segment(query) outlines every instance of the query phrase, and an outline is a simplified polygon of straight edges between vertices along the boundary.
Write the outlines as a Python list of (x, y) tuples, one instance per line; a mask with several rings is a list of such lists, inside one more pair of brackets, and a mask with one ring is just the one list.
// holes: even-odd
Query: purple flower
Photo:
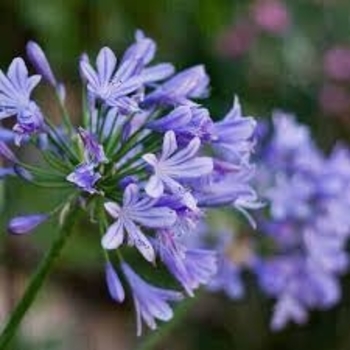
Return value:
[(348, 214), (350, 207), (350, 195), (348, 195), (350, 174), (350, 153), (343, 148), (337, 149), (326, 158), (317, 148), (307, 127), (297, 123), (292, 116), (276, 112), (273, 119), (274, 131), (271, 139), (261, 151), (260, 170), (257, 182), (261, 192), (270, 203), (270, 210), (258, 218), (263, 239), (273, 248), (267, 257), (261, 257), (259, 263), (254, 268), (259, 280), (261, 288), (270, 296), (277, 300), (272, 321), (272, 329), (281, 329), (291, 320), (301, 324), (306, 321), (309, 309), (326, 309), (335, 305), (340, 300), (341, 290), (339, 276), (348, 269), (349, 259), (346, 249), (346, 241), (350, 234), (350, 220)]
[(187, 197), (186, 202), (191, 207), (195, 207), (195, 201), (191, 194), (187, 192), (185, 188), (180, 182), (182, 180), (198, 178), (209, 173), (213, 170), (213, 163), (211, 158), (207, 157), (197, 157), (196, 155), (200, 149), (201, 143), (199, 138), (193, 138), (186, 147), (178, 151), (178, 148), (174, 131), (169, 131), (164, 135), (162, 153), (159, 159), (153, 154), (144, 154), (143, 159), (153, 168), (154, 173), (149, 180), (145, 188), (147, 194), (154, 198), (158, 198), (163, 195), (165, 189), (182, 198)]
[(80, 70), (85, 80), (86, 78), (88, 91), (96, 98), (101, 100), (109, 106), (123, 109), (132, 112), (134, 112), (138, 110), (133, 100), (126, 95), (136, 91), (141, 85), (142, 81), (138, 75), (135, 75), (135, 71), (138, 69), (139, 61), (133, 58), (128, 59), (121, 63), (116, 71), (117, 61), (115, 54), (108, 47), (104, 47), (100, 51), (96, 59), (96, 71), (84, 58), (80, 62)]
[(189, 100), (206, 97), (208, 90), (209, 79), (203, 66), (199, 65), (185, 70), (177, 74), (161, 85), (153, 92), (146, 96), (144, 103), (146, 105), (152, 105), (156, 104), (165, 105), (194, 104)]
[(16, 114), (17, 119), (17, 123), (14, 128), (14, 131), (19, 134), (18, 142), (20, 142), (21, 138), (26, 135), (30, 135), (43, 129), (43, 118), (39, 108), (30, 98), (31, 93), (41, 79), (39, 75), (28, 77), (28, 71), (23, 60), (20, 58), (15, 58), (10, 65), (6, 76), (0, 69), (0, 120)]
[(271, 329), (277, 331), (283, 329), (286, 325), (289, 320), (292, 320), (298, 324), (302, 324), (306, 322), (308, 317), (307, 311), (305, 309), (299, 302), (289, 295), (285, 294), (277, 303), (274, 308), (274, 313), (273, 317), (271, 321)]
[(35, 228), (42, 223), (48, 219), (48, 215), (42, 214), (34, 214), (36, 215), (21, 216), (11, 219), (8, 225), (8, 228), (11, 233), (18, 234), (25, 234), (29, 233)]
[(123, 199), (123, 207), (114, 202), (105, 202), (105, 210), (116, 220), (108, 229), (102, 239), (102, 246), (106, 249), (116, 249), (121, 245), (124, 239), (125, 231), (127, 232), (129, 245), (134, 245), (140, 252), (146, 260), (153, 262), (155, 259), (155, 253), (152, 245), (137, 224), (149, 228), (161, 228), (168, 227), (175, 223), (176, 219), (176, 212), (166, 207), (155, 207), (156, 201), (147, 197), (140, 197), (138, 187), (134, 184), (130, 184), (125, 188)]
[(245, 209), (259, 209), (265, 205), (260, 200), (255, 190), (251, 184), (251, 180), (255, 173), (255, 169), (251, 166), (239, 168), (233, 167), (227, 174), (226, 172), (229, 167), (228, 165), (222, 174), (223, 164), (221, 161), (220, 165), (220, 169), (215, 169), (215, 172), (206, 178), (204, 178), (202, 183), (198, 183), (196, 198), (198, 198), (198, 205), (202, 207), (214, 207), (218, 206), (229, 205), (240, 211), (250, 222), (253, 227), (255, 227), (255, 221)]
[(214, 132), (214, 124), (210, 117), (208, 110), (204, 108), (191, 108), (188, 106), (181, 106), (176, 108), (171, 112), (165, 116), (156, 120), (147, 123), (148, 128), (161, 132), (173, 130), (182, 143), (187, 143), (196, 136), (203, 142), (209, 142), (217, 138)]
[(125, 297), (125, 293), (122, 285), (118, 276), (111, 263), (107, 262), (105, 266), (105, 270), (106, 278), (107, 285), (110, 296), (116, 301), (120, 303), (124, 301)]
[(223, 119), (223, 120), (215, 123), (214, 131), (216, 136), (216, 140), (214, 140), (213, 147), (220, 152), (224, 159), (237, 163), (248, 163), (254, 144), (252, 138), (254, 134), (256, 126), (255, 120), (251, 117), (243, 117), (241, 106), (237, 97), (235, 97), (233, 106), (231, 109)]
[(183, 245), (176, 241), (173, 233), (168, 230), (161, 230), (157, 236), (156, 244), (161, 259), (175, 278), (179, 281), (186, 291), (188, 295), (193, 296), (193, 291), (198, 288), (202, 284), (207, 284), (215, 273), (217, 268), (216, 261), (216, 253), (213, 251), (201, 249), (188, 249)]
[(78, 131), (84, 145), (85, 155), (85, 161), (89, 163), (90, 162), (97, 164), (109, 162), (105, 155), (103, 148), (103, 146), (99, 144), (95, 136), (87, 131), (80, 127), (79, 127)]
[(96, 193), (95, 185), (102, 175), (95, 171), (95, 165), (90, 163), (83, 163), (76, 167), (75, 170), (66, 177), (66, 180), (74, 184), (78, 187), (87, 192), (91, 194)]
[(137, 335), (140, 336), (142, 332), (142, 320), (146, 323), (149, 328), (153, 330), (157, 328), (155, 320), (168, 321), (172, 318), (173, 312), (168, 303), (170, 301), (179, 301), (183, 299), (182, 293), (176, 291), (164, 289), (152, 286), (146, 282), (135, 273), (128, 264), (122, 262), (121, 267), (132, 291), (137, 320)]
[(271, 163), (271, 166), (277, 167), (290, 168), (291, 170), (294, 168), (300, 171), (318, 171), (322, 160), (320, 154), (312, 140), (309, 129), (305, 125), (298, 124), (294, 116), (280, 111), (275, 111), (273, 114), (273, 121), (274, 131), (270, 141), (263, 151), (262, 157), (265, 163)]
[(154, 58), (156, 51), (156, 43), (151, 39), (145, 36), (141, 30), (137, 30), (135, 36), (136, 42), (128, 48), (124, 55), (123, 54), (122, 63), (131, 59), (141, 62), (138, 67), (139, 69), (140, 78), (144, 84), (147, 84), (162, 80), (168, 77), (174, 73), (174, 68), (172, 64), (168, 63), (163, 63), (155, 65), (154, 66), (145, 68)]
[(58, 86), (57, 85), (57, 82), (46, 56), (44, 52), (40, 46), (35, 42), (30, 40), (27, 44), (26, 48), (28, 57), (30, 61), (33, 65), (39, 74), (49, 83), (54, 87)]

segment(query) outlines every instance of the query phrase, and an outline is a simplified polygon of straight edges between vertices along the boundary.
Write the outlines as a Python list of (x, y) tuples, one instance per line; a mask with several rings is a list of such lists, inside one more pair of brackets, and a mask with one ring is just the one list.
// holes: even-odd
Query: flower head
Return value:
[(269, 215), (259, 218), (260, 228), (266, 239), (273, 248), (269, 255), (260, 257), (255, 269), (262, 289), (269, 295), (277, 300), (271, 324), (273, 329), (282, 329), (290, 320), (303, 324), (307, 319), (309, 309), (325, 309), (336, 304), (341, 296), (339, 277), (348, 267), (348, 256), (345, 250), (346, 239), (350, 234), (350, 221), (345, 213), (350, 209), (349, 196), (344, 195), (348, 186), (345, 182), (345, 178), (350, 179), (350, 155), (342, 148), (338, 148), (327, 158), (316, 147), (306, 126), (298, 124), (293, 117), (282, 113), (274, 113), (274, 132), (270, 140), (261, 151), (262, 156), (260, 164), (262, 177), (258, 178), (258, 184), (270, 205)]
[[(40, 80), (40, 75), (29, 76), (23, 58), (14, 59), (7, 73), (0, 72), (0, 119), (15, 116), (16, 122), (12, 132), (0, 127), (0, 155), (6, 166), (0, 170), (0, 177), (17, 176), (28, 184), (47, 188), (60, 188), (65, 197), (62, 203), (49, 210), (50, 216), (57, 215), (60, 223), (64, 222), (67, 212), (78, 205), (102, 237), (100, 247), (105, 258), (105, 276), (109, 294), (120, 304), (125, 298), (124, 280), (131, 286), (138, 318), (138, 332), (141, 333), (141, 318), (154, 330), (156, 319), (169, 320), (173, 314), (168, 302), (182, 299), (182, 293), (154, 287), (139, 277), (124, 260), (135, 251), (144, 257), (143, 263), (150, 263), (154, 272), (156, 264), (165, 265), (170, 274), (188, 294), (193, 295), (198, 286), (208, 284), (215, 272), (217, 265), (216, 252), (211, 249), (187, 246), (184, 242), (202, 225), (212, 208), (229, 207), (234, 210), (243, 212), (249, 217), (247, 210), (258, 208), (258, 198), (251, 184), (254, 168), (250, 163), (255, 123), (250, 117), (243, 117), (238, 101), (222, 122), (212, 120), (209, 110), (192, 100), (206, 97), (209, 91), (209, 78), (203, 66), (198, 65), (174, 74), (174, 66), (169, 63), (152, 64), (156, 51), (156, 43), (142, 32), (137, 30), (134, 43), (119, 58), (109, 47), (103, 47), (97, 55), (95, 62), (90, 61), (86, 53), (80, 56), (79, 69), (84, 95), (81, 112), (82, 118), (76, 126), (66, 105), (65, 98), (69, 91), (57, 80), (43, 51), (38, 44), (31, 42), (27, 44), (27, 54), (36, 71), (54, 88), (62, 114), (61, 122), (50, 120), (30, 95)], [(14, 218), (10, 223), (12, 231), (19, 234), (29, 232), (46, 219), (45, 214)], [(26, 152), (19, 152), (18, 158), (7, 144), (13, 142), (24, 149), (28, 144), (39, 149), (40, 162), (32, 163), (21, 156)], [(117, 257), (125, 279), (121, 279), (111, 263), (116, 263)], [(112, 250), (118, 251), (112, 259)]]

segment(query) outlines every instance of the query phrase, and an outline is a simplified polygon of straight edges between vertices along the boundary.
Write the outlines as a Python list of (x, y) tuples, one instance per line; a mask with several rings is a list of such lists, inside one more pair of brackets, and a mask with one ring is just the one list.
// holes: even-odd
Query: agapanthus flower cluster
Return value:
[(350, 233), (350, 219), (347, 214), (350, 209), (350, 154), (348, 149), (339, 145), (327, 156), (317, 148), (307, 127), (297, 123), (293, 116), (277, 112), (273, 117), (274, 130), (271, 138), (261, 152), (261, 174), (266, 173), (259, 178), (260, 189), (270, 204), (269, 215), (260, 219), (260, 230), (268, 237), (272, 244), (269, 253), (261, 257), (256, 269), (263, 290), (276, 299), (271, 326), (275, 329), (283, 328), (289, 320), (303, 324), (307, 319), (309, 310), (330, 308), (338, 302), (341, 296), (340, 276), (348, 267), (348, 257), (345, 246)]
[(346, 244), (350, 234), (350, 152), (343, 146), (337, 145), (327, 157), (314, 143), (309, 130), (305, 125), (298, 124), (294, 116), (277, 111), (273, 116), (273, 127), (269, 128), (268, 123), (262, 123), (257, 131), (260, 139), (258, 150), (258, 170), (255, 178), (256, 186), (266, 206), (253, 214), (259, 228), (254, 232), (246, 228), (232, 232), (232, 223), (223, 225), (220, 231), (210, 228), (202, 234), (202, 242), (209, 239), (210, 245), (215, 246), (220, 255), (218, 272), (209, 285), (210, 290), (223, 290), (230, 298), (237, 299), (244, 295), (244, 283), (242, 279), (242, 270), (248, 270), (256, 276), (260, 287), (266, 295), (276, 300), (270, 325), (272, 329), (278, 330), (286, 326), (289, 320), (301, 324), (307, 321), (310, 310), (326, 310), (335, 305), (341, 297), (340, 277), (348, 268), (348, 255), (346, 251)]
[[(222, 121), (215, 122), (207, 109), (200, 105), (198, 100), (208, 95), (209, 79), (203, 66), (199, 65), (176, 73), (171, 63), (152, 63), (156, 50), (156, 43), (138, 30), (134, 42), (119, 59), (109, 47), (102, 48), (94, 61), (84, 54), (80, 58), (79, 68), (84, 94), (81, 122), (74, 126), (65, 105), (65, 87), (56, 78), (43, 51), (36, 43), (30, 42), (27, 47), (28, 58), (38, 74), (30, 76), (23, 58), (14, 58), (6, 74), (0, 71), (0, 116), (15, 118), (15, 123), (12, 131), (1, 129), (0, 155), (7, 162), (0, 175), (13, 174), (34, 185), (66, 189), (68, 194), (64, 203), (48, 212), (16, 217), (8, 225), (13, 234), (26, 234), (58, 212), (61, 220), (69, 205), (80, 205), (86, 212), (89, 219), (99, 227), (106, 266), (106, 280), (111, 297), (120, 304), (125, 298), (125, 284), (131, 292), (136, 307), (138, 335), (143, 321), (152, 329), (156, 328), (156, 320), (168, 321), (172, 316), (170, 303), (184, 298), (180, 291), (157, 287), (140, 276), (123, 257), (125, 246), (132, 246), (156, 271), (162, 263), (190, 297), (198, 287), (209, 282), (217, 267), (216, 254), (211, 250), (199, 248), (191, 249), (182, 243), (184, 237), (192, 235), (203, 221), (211, 208), (230, 206), (248, 215), (247, 210), (255, 207), (256, 193), (250, 186), (253, 170), (248, 160), (253, 147), (252, 138), (256, 123), (252, 117), (243, 117), (237, 98), (231, 110)], [(53, 88), (62, 111), (62, 123), (56, 126), (33, 99), (32, 92), (42, 78)], [(9, 146), (12, 142), (21, 147), (36, 146), (42, 156), (42, 163), (30, 165), (17, 157)]]

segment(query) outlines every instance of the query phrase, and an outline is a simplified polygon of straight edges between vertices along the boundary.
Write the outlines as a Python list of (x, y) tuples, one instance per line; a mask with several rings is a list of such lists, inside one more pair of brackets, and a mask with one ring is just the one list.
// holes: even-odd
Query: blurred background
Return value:
[[(77, 65), (80, 54), (85, 51), (94, 56), (100, 47), (107, 45), (120, 54), (132, 42), (135, 29), (142, 29), (159, 44), (158, 60), (173, 62), (178, 69), (197, 63), (204, 63), (211, 78), (211, 96), (207, 105), (215, 116), (221, 117), (231, 105), (234, 93), (239, 95), (246, 113), (262, 118), (268, 118), (275, 107), (295, 113), (300, 121), (310, 125), (318, 144), (326, 151), (339, 140), (350, 141), (350, 2), (346, 0), (215, 0), (151, 0), (141, 1), (119, 0), (0, 0), (1, 26), (0, 66), (5, 70), (14, 56), (24, 55), (25, 43), (31, 39), (38, 41), (44, 48), (58, 77), (67, 82), (69, 107), (78, 118), (80, 89)], [(136, 339), (132, 301), (121, 307), (109, 299), (104, 282), (102, 257), (100, 255), (98, 231), (82, 223), (48, 283), (27, 318), (12, 349), (123, 350), (135, 349), (142, 340)], [(342, 350), (350, 349), (350, 280), (345, 276), (342, 302), (336, 309), (312, 314), (309, 322), (305, 327), (290, 326), (280, 333), (273, 333), (268, 329), (272, 303), (259, 293), (250, 276), (246, 276), (248, 287), (246, 296), (240, 301), (231, 301), (220, 295), (202, 295), (190, 311), (154, 349), (277, 350), (321, 349)], [(31, 237), (11, 238), (1, 234), (0, 297), (0, 321), (3, 322), (24, 288), (27, 279), (51, 241), (55, 228), (47, 224)], [(1, 219), (3, 228), (9, 216), (47, 208), (48, 200), (46, 192), (22, 186), (13, 179), (2, 188)], [(43, 91), (38, 91), (43, 104), (50, 109), (51, 103)], [(55, 199), (51, 194), (48, 201), (59, 200), (60, 192)]]

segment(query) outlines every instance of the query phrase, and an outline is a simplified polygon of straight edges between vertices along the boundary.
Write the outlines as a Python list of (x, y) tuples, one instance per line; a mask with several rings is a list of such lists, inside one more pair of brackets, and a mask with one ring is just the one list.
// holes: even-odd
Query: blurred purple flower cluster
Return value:
[(211, 290), (222, 290), (231, 298), (236, 299), (244, 297), (244, 283), (242, 279), (242, 271), (247, 270), (256, 275), (260, 288), (270, 297), (276, 299), (271, 322), (272, 329), (278, 330), (286, 326), (290, 320), (300, 324), (306, 322), (309, 310), (320, 309), (327, 309), (335, 305), (341, 298), (340, 276), (348, 269), (349, 256), (346, 251), (346, 244), (350, 234), (350, 218), (348, 214), (350, 207), (350, 151), (345, 147), (338, 144), (327, 157), (320, 151), (312, 139), (309, 129), (295, 120), (294, 116), (281, 112), (275, 112), (273, 116), (273, 127), (269, 128), (266, 123), (262, 123), (257, 131), (260, 142), (257, 153), (258, 161), (258, 169), (255, 181), (258, 190), (267, 206), (255, 215), (258, 232), (233, 230), (233, 221), (227, 220), (218, 231), (217, 225), (212, 223), (198, 232), (197, 241), (193, 240), (189, 244), (216, 247), (219, 257), (218, 273), (207, 287)]
[(276, 111), (273, 118), (274, 125), (273, 136), (261, 153), (260, 166), (261, 173), (267, 174), (258, 177), (258, 186), (270, 205), (269, 214), (260, 218), (260, 229), (272, 242), (271, 255), (261, 258), (256, 267), (261, 286), (267, 294), (277, 299), (272, 322), (273, 329), (280, 329), (290, 320), (300, 323), (306, 322), (309, 309), (326, 309), (333, 306), (340, 300), (341, 292), (339, 276), (348, 269), (348, 257), (345, 246), (350, 234), (350, 217), (346, 214), (350, 209), (350, 152), (343, 146), (337, 145), (328, 157), (319, 150), (313, 141), (307, 127), (297, 123), (293, 116)]

